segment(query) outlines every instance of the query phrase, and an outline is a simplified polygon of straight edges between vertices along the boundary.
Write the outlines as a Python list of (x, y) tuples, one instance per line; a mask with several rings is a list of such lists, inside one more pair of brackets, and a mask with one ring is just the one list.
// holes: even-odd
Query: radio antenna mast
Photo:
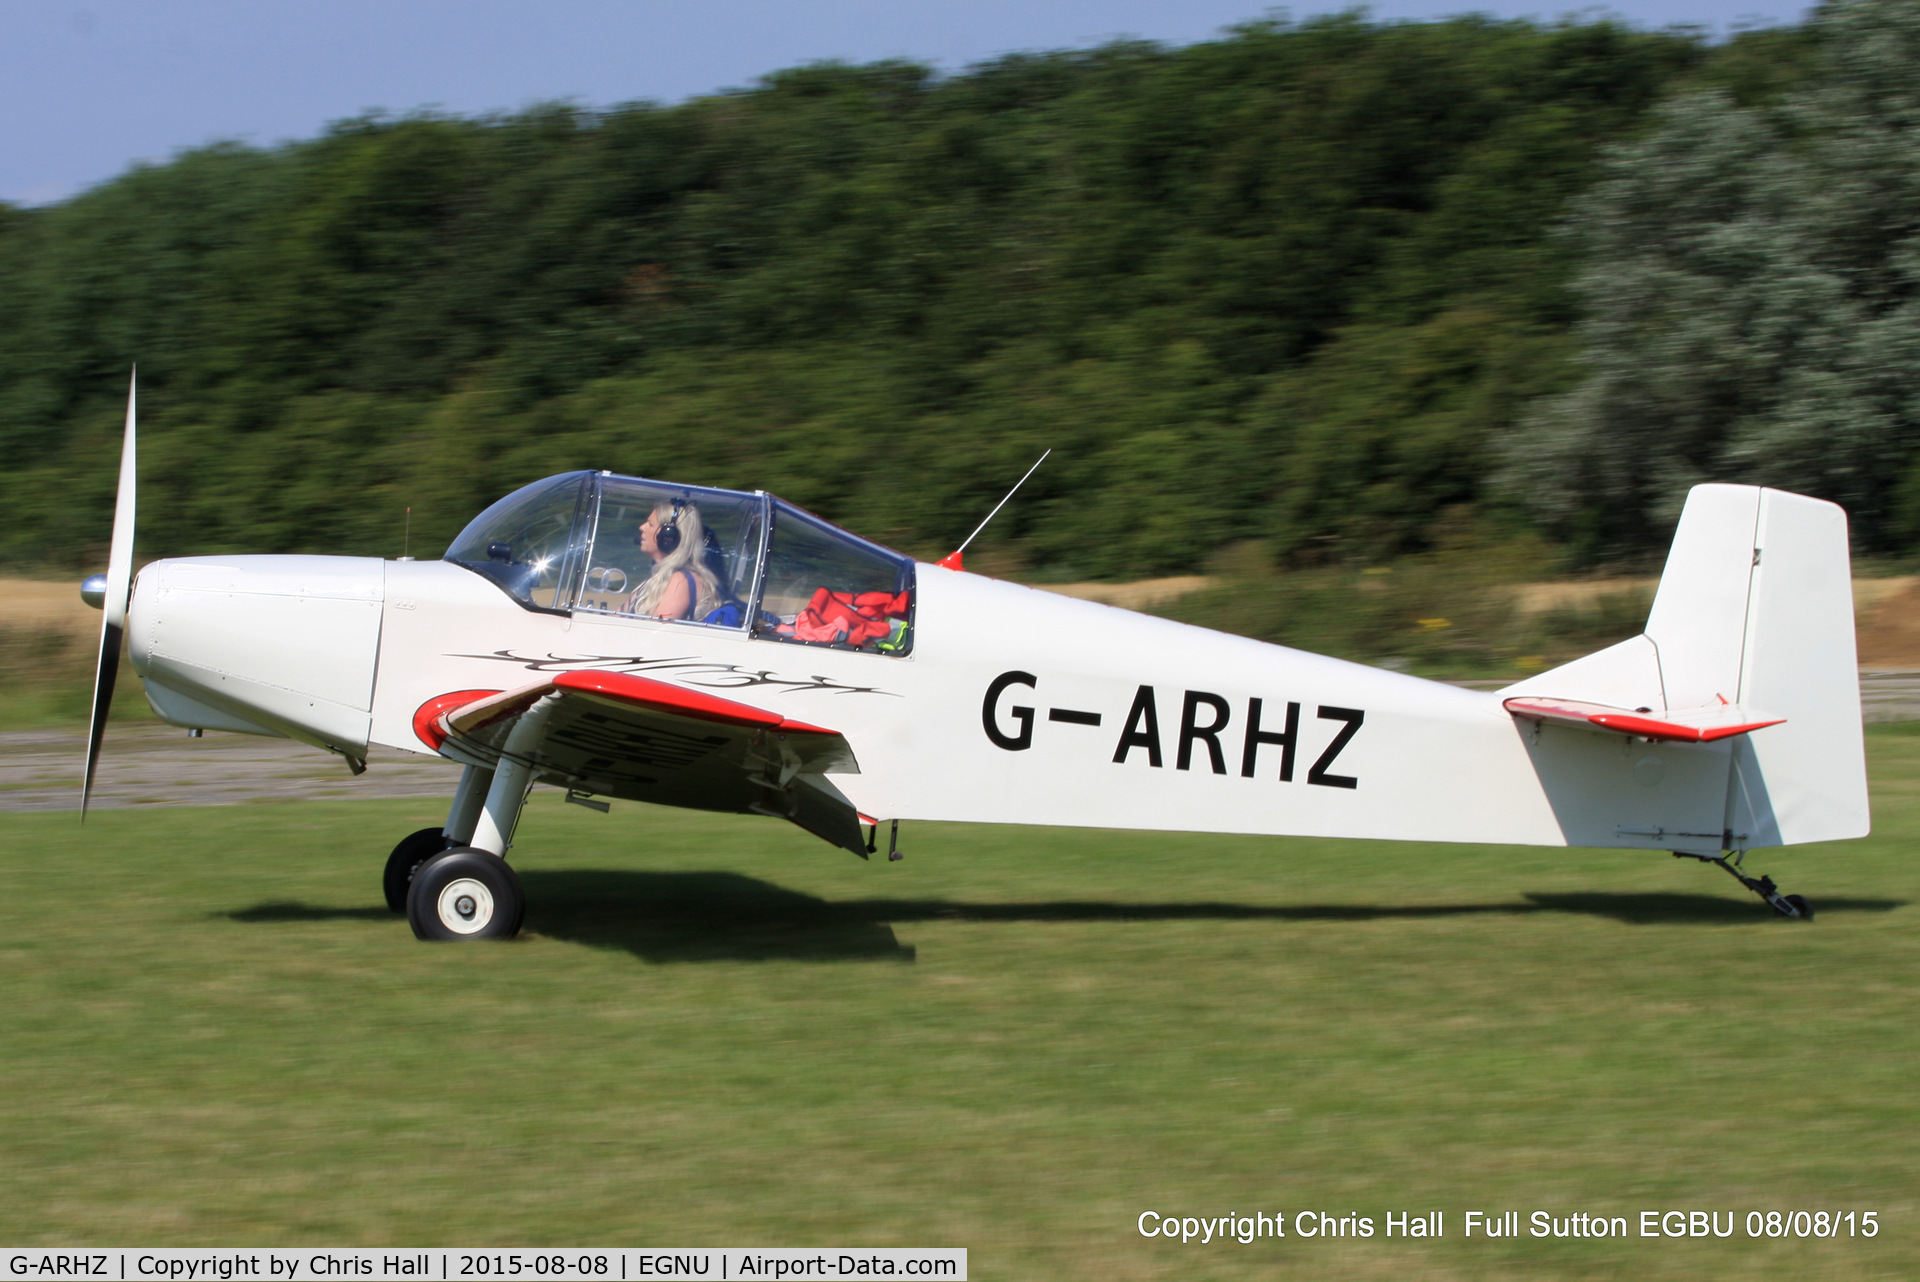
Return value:
[(956, 570), (963, 570), (962, 555), (970, 544), (1033, 474), (1052, 452), (1049, 447), (985, 518), (956, 550), (936, 563), (941, 567)]

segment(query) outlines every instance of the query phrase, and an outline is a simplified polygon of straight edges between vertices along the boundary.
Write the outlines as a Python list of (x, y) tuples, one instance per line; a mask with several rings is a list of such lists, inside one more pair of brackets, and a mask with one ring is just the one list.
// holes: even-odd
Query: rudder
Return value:
[(1771, 489), (1758, 491), (1758, 507), (1738, 702), (1786, 718), (1786, 724), (1743, 738), (1736, 744), (1728, 826), (1749, 833), (1751, 845), (1795, 844), (1866, 836), (1870, 829), (1846, 514), (1832, 503)]
[(1670, 712), (1725, 701), (1786, 722), (1735, 740), (1726, 823), (1737, 845), (1768, 846), (1860, 837), (1870, 829), (1861, 723), (1846, 513), (1833, 503), (1773, 489), (1718, 484), (1697, 486), (1690, 492), (1647, 624), (1646, 635), (1655, 647), (1664, 703)]

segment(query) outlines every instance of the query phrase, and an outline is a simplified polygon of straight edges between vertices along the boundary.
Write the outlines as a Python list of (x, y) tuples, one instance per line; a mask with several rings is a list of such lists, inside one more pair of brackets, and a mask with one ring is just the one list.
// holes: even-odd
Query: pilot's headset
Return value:
[[(656, 533), (656, 546), (663, 556), (671, 556), (681, 544), (682, 533), (678, 525), (681, 513), (685, 505), (685, 499), (674, 497), (672, 513)], [(635, 539), (637, 545), (641, 538), (636, 530)]]

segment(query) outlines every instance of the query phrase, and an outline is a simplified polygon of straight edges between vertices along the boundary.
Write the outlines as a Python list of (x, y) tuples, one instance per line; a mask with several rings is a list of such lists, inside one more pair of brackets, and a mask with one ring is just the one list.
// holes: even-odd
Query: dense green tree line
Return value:
[(1293, 25), (1268, 21), (1177, 51), (1138, 43), (998, 61), (943, 79), (910, 64), (811, 67), (774, 74), (754, 89), (668, 107), (546, 108), (508, 117), (363, 119), (273, 150), (217, 145), (130, 173), (54, 208), (0, 211), (0, 538), (14, 564), (71, 565), (104, 546), (127, 365), (140, 362), (143, 427), (142, 554), (259, 549), (398, 553), (405, 507), (413, 507), (414, 552), (437, 550), (484, 503), (540, 474), (582, 466), (773, 491), (923, 555), (947, 550), (1044, 447), (1056, 455), (988, 536), (1002, 566), (1120, 578), (1193, 568), (1228, 546), (1289, 562), (1366, 560), (1430, 547), (1436, 526), (1544, 524), (1601, 552), (1633, 542), (1584, 514), (1625, 494), (1643, 516), (1667, 500), (1658, 485), (1532, 495), (1526, 433), (1576, 461), (1606, 452), (1610, 420), (1581, 419), (1609, 338), (1605, 293), (1580, 267), (1632, 243), (1554, 231), (1572, 209), (1588, 223), (1693, 111), (1744, 121), (1784, 148), (1834, 125), (1803, 104), (1832, 89), (1822, 25), (1752, 33), (1715, 47), (1688, 33), (1480, 20), (1379, 25), (1352, 16)]
[(1689, 486), (1704, 480), (1738, 480), (1814, 492), (1848, 505), (1857, 541), (1869, 547), (1912, 545), (1920, 529), (1920, 164), (1920, 4), (1910, 0), (1857, 0), (1820, 13), (1818, 73), (1774, 101), (1744, 106), (1722, 91), (1696, 90), (1663, 104), (1649, 133), (1607, 156), (1600, 181), (1577, 200), (1568, 231), (1585, 267), (1576, 284), (1584, 376), (1574, 388), (1538, 403), (1506, 443), (1509, 482), (1554, 532), (1592, 550), (1632, 545), (1646, 527), (1670, 526)]

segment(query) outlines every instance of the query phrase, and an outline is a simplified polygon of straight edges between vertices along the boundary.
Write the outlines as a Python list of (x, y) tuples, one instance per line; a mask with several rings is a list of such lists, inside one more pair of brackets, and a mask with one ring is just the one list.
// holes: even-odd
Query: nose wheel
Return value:
[(407, 892), (406, 912), (414, 933), (421, 940), (446, 942), (477, 939), (510, 939), (518, 933), (524, 916), (525, 897), (516, 874), (502, 858), (472, 847), (456, 847), (428, 858), (414, 875)]

